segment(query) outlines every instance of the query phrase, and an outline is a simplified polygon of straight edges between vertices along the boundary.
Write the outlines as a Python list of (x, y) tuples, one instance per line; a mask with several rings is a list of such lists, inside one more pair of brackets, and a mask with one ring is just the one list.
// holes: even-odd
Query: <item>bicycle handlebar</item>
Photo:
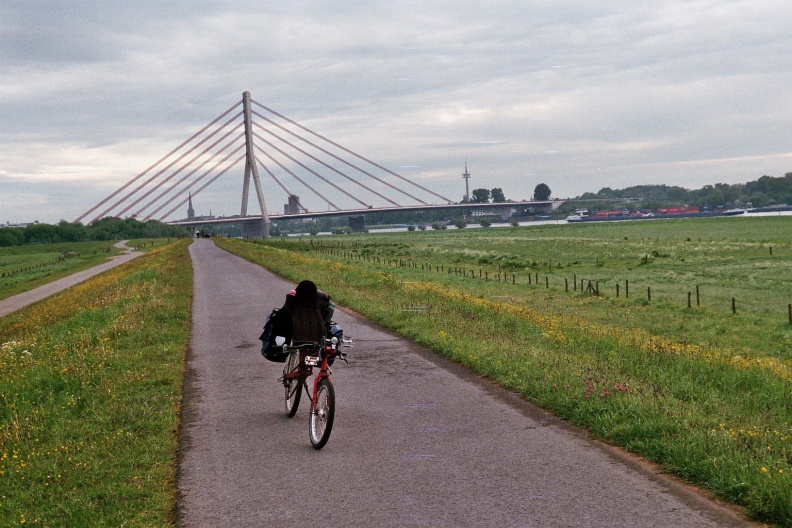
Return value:
[(283, 345), (284, 350), (297, 350), (312, 349), (317, 348), (322, 345), (317, 343), (310, 342), (306, 343), (303, 343), (295, 345)]

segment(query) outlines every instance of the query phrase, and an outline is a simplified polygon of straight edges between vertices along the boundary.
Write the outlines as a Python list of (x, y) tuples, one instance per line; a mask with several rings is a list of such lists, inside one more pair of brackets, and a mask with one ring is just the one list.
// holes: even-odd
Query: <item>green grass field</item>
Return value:
[(175, 526), (175, 468), (184, 361), (189, 335), (189, 314), (192, 284), (191, 263), (187, 252), (188, 240), (153, 249), (149, 253), (25, 309), (0, 319), (0, 526), (94, 527), (99, 526)]
[[(524, 287), (531, 280), (531, 291), (545, 295), (524, 300), (541, 309), (551, 298), (556, 310), (576, 312), (585, 303), (588, 316), (597, 321), (643, 328), (653, 333), (667, 334), (680, 341), (705, 342), (733, 349), (748, 349), (781, 359), (792, 359), (792, 327), (789, 323), (789, 305), (792, 301), (792, 217), (762, 217), (655, 221), (486, 229), (471, 229), (341, 237), (317, 237), (312, 240), (324, 250), (345, 252), (358, 258), (407, 261), (418, 266), (458, 270), (467, 276), (485, 274), (493, 280), (500, 274)], [(580, 280), (586, 290), (590, 284), (599, 288), (598, 302), (592, 304), (590, 295), (580, 295)], [(457, 280), (456, 272), (452, 277), (432, 277), (433, 281)], [(732, 317), (732, 298), (738, 318)], [(692, 308), (688, 309), (688, 293)]]
[(118, 254), (122, 251), (113, 247), (111, 242), (87, 242), (83, 243), (71, 243), (5, 247), (0, 249), (0, 300), (9, 297), (103, 262), (112, 255)]
[[(94, 242), (45, 244), (5, 247), (0, 248), (0, 300), (26, 291), (104, 262), (111, 256), (120, 254), (123, 250), (113, 247), (113, 242), (100, 241)], [(136, 247), (143, 252), (169, 243), (168, 239), (142, 239), (128, 241), (128, 247)]]
[(218, 239), (216, 243), (297, 282), (309, 277), (341, 303), (443, 354), (591, 432), (595, 436), (639, 454), (680, 477), (742, 507), (755, 519), (792, 527), (792, 329), (788, 311), (792, 258), (792, 217), (750, 219), (685, 220), (420, 232), (256, 241)]
[[(439, 352), (602, 438), (660, 464), (663, 468), (742, 507), (755, 519), (792, 527), (792, 359), (789, 314), (792, 249), (790, 221), (783, 217), (760, 219), (683, 220), (597, 225), (453, 230), (258, 241), (215, 239), (218, 244), (295, 281), (311, 278), (339, 302)], [(189, 337), (189, 313), (192, 279), (186, 240), (166, 246), (0, 321), (0, 526), (174, 526), (175, 462), (184, 356)], [(686, 302), (698, 285), (700, 305)]]

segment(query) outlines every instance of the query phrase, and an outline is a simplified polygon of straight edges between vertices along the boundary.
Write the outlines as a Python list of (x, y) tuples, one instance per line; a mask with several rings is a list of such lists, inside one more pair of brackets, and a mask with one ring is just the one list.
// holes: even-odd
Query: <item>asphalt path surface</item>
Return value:
[(127, 240), (116, 242), (115, 247), (125, 249), (125, 253), (112, 257), (106, 262), (88, 269), (80, 271), (34, 289), (8, 298), (0, 301), (0, 317), (7, 315), (84, 281), (101, 273), (133, 259), (143, 254), (125, 246)]
[[(337, 306), (335, 319), (354, 341), (347, 364), (337, 362), (332, 371), (337, 403), (335, 422), (328, 444), (319, 452), (311, 447), (308, 435), (308, 407), (305, 396), (296, 417), (288, 419), (283, 410), (282, 366), (262, 359), (258, 338), (266, 316), (294, 285), (260, 267), (217, 248), (210, 239), (198, 239), (190, 247), (194, 268), (193, 328), (185, 382), (179, 470), (179, 525), (183, 527), (347, 526), (548, 527), (701, 527), (750, 526), (734, 513), (628, 455), (590, 439), (580, 431), (407, 340)], [(332, 295), (333, 284), (317, 284)]]

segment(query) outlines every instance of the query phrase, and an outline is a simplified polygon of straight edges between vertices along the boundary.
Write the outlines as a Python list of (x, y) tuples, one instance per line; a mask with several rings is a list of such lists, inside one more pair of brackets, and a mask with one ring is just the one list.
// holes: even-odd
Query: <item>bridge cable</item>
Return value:
[[(428, 203), (417, 197), (401, 189), (367, 171), (362, 168), (355, 165), (305, 138), (286, 128), (281, 125), (257, 112), (253, 111), (254, 115), (261, 118), (275, 126), (326, 154), (356, 170), (372, 178), (396, 191), (401, 193), (424, 205), (429, 205)], [(401, 205), (385, 198), (396, 207)], [(258, 123), (253, 123), (262, 128)]]
[(319, 134), (275, 111), (253, 100), (251, 101), (266, 111), (278, 116), (285, 120), (331, 144), (358, 158), (363, 160), (372, 165), (408, 183), (420, 188), (425, 191), (437, 197), (442, 199), (450, 204), (451, 200), (412, 181), (366, 158)]
[(178, 193), (167, 200), (156, 209), (149, 214), (148, 218), (153, 217), (155, 214), (178, 198), (183, 196), (185, 192), (190, 190), (192, 186), (198, 183), (213, 171), (220, 165), (229, 159), (233, 155), (237, 153), (245, 147), (244, 143), (243, 143), (216, 163), (197, 178), (188, 184)]
[[(244, 135), (239, 135), (215, 152), (194, 169), (182, 177), (165, 190), (147, 204), (141, 208), (137, 215), (141, 214), (144, 211), (160, 200), (166, 195), (171, 192), (191, 176), (208, 164), (234, 144), (239, 138), (244, 137)], [(147, 221), (152, 217), (154, 213), (149, 213), (143, 220)], [(223, 139), (233, 132), (233, 130), (223, 137)], [(176, 194), (183, 194), (183, 190)]]
[(253, 135), (260, 140), (289, 159), (334, 188), (367, 208), (371, 208), (371, 206), (340, 187), (304, 164), (273, 144), (254, 132)]
[(87, 211), (72, 223), (78, 223), (105, 203), (114, 197), (147, 173), (194, 139), (229, 113), (242, 102), (240, 101), (231, 106), (231, 107), (197, 132), (162, 158), (138, 175)]
[[(214, 136), (217, 133), (242, 115), (242, 112), (239, 112), (219, 128), (200, 141), (180, 156), (140, 185), (93, 220), (95, 221), (107, 214), (110, 211), (129, 198), (173, 166)], [(130, 208), (128, 207), (116, 216), (118, 216)]]
[(278, 139), (290, 147), (310, 158), (343, 177), (385, 200), (395, 206), (400, 207), (401, 205), (383, 195), (335, 168), (290, 142), (284, 138), (256, 123), (254, 125)]
[[(204, 189), (223, 175), (229, 170), (245, 159), (247, 153), (244, 153), (232, 163), (198, 189), (194, 192), (193, 196), (196, 196)], [(161, 221), (164, 221), (164, 219), (180, 207), (181, 207), (188, 201), (189, 197), (185, 198), (180, 202), (173, 208), (160, 218)], [(245, 146), (243, 145), (237, 152)]]
[[(219, 139), (207, 147), (201, 152), (162, 180), (123, 210), (118, 213), (118, 217), (122, 215), (137, 204), (181, 172), (207, 153), (211, 149), (241, 127), (244, 123), (239, 123), (237, 126), (229, 131)], [(139, 215), (146, 208), (144, 207), (133, 216)]]
[(336, 205), (324, 196), (280, 162), (277, 160), (267, 152), (263, 150), (256, 146), (255, 148), (259, 150), (261, 154), (267, 157), (276, 164), (283, 170), (289, 174), (296, 179), (321, 199), (334, 208), (338, 211), (342, 210)]

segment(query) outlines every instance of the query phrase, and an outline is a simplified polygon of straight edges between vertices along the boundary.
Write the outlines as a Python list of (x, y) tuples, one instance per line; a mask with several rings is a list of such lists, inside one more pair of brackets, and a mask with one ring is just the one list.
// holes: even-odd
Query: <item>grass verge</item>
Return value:
[(792, 380), (788, 363), (772, 358), (734, 356), (732, 349), (682, 341), (640, 328), (590, 322), (584, 304), (571, 311), (554, 306), (563, 300), (540, 289), (515, 288), (506, 282), (476, 281), (454, 274), (432, 275), (414, 266), (395, 266), (324, 251), (312, 244), (281, 242), (257, 243), (217, 238), (218, 245), (295, 281), (309, 277), (342, 304), (435, 350), (574, 423), (590, 430), (592, 434), (643, 456), (679, 476), (745, 508), (754, 519), (792, 527), (792, 425)]
[(29, 246), (16, 246), (0, 248), (0, 300), (26, 291), (104, 262), (111, 256), (119, 254), (123, 251), (113, 247), (113, 242), (101, 242), (66, 243)]
[(192, 268), (187, 248), (190, 241), (181, 241), (152, 250), (146, 255), (0, 320), (0, 526), (174, 526), (175, 462), (183, 369), (189, 335)]

